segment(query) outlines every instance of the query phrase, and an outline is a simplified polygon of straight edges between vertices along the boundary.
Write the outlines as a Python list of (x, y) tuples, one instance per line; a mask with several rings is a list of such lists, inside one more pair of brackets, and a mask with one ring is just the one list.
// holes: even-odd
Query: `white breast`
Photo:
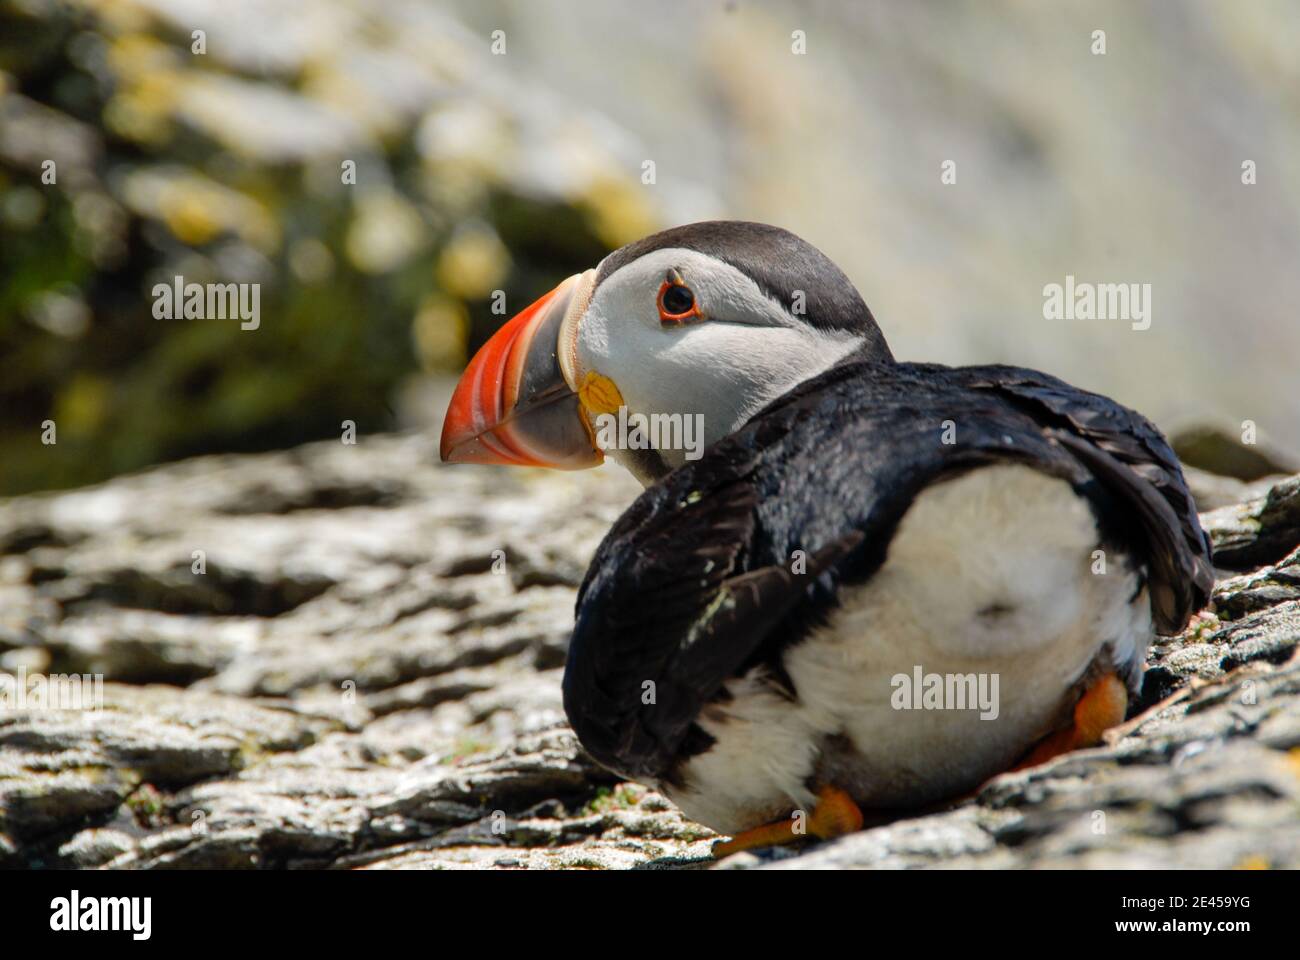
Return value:
[[(1152, 630), (1148, 600), (1124, 557), (1097, 557), (1099, 534), (1090, 508), (1068, 484), (1024, 466), (1007, 464), (982, 468), (927, 488), (910, 507), (890, 545), (885, 564), (865, 585), (845, 589), (828, 623), (787, 652), (784, 665), (798, 693), (795, 703), (777, 693), (756, 673), (729, 683), (730, 702), (709, 706), (698, 722), (717, 741), (712, 749), (691, 759), (684, 768), (684, 789), (665, 788), (687, 816), (728, 834), (787, 815), (791, 809), (812, 809), (812, 781), (827, 776), (865, 807), (908, 807), (958, 795), (1008, 767), (1061, 720), (1067, 693), (1106, 646), (1120, 666), (1143, 656)], [(981, 709), (898, 709), (918, 667), (923, 675), (972, 677), (986, 695), (996, 692), (996, 718), (981, 718)]]

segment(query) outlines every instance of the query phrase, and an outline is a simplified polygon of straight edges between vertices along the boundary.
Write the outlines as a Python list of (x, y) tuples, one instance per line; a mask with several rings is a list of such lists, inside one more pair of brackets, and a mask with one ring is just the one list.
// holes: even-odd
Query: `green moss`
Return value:
[(492, 743), (470, 736), (464, 736), (456, 741), (451, 751), (439, 758), (439, 763), (450, 764), (457, 764), (472, 756), (489, 751), (493, 747)]
[(156, 826), (163, 820), (164, 802), (163, 795), (152, 785), (148, 783), (143, 783), (127, 797), (125, 803), (139, 824), (147, 827)]
[(599, 788), (594, 798), (584, 807), (583, 812), (588, 815), (635, 807), (645, 797), (646, 789), (636, 784), (624, 783), (616, 786), (612, 790), (606, 787)]

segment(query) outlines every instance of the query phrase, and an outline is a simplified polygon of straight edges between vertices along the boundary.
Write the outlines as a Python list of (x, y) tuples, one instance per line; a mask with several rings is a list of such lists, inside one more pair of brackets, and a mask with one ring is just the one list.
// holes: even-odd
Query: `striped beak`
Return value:
[(509, 321), (474, 355), (455, 389), (444, 422), (440, 450), (444, 462), (538, 466), (560, 469), (581, 469), (601, 464), (604, 455), (594, 445), (587, 421), (571, 382), (577, 328), (595, 287), (595, 270), (571, 276)]

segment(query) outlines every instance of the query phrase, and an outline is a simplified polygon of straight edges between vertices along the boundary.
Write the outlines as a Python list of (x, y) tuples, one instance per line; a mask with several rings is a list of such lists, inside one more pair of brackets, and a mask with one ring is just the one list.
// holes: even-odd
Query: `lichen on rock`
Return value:
[[(620, 783), (586, 757), (563, 720), (560, 680), (576, 585), (599, 539), (638, 489), (614, 467), (573, 474), (441, 466), (429, 436), (408, 435), (316, 444), (281, 453), (200, 458), (75, 491), (0, 501), (0, 669), (104, 674), (104, 703), (100, 711), (0, 711), (0, 863), (27, 867), (570, 868), (707, 868), (713, 836), (652, 791)], [(802, 849), (736, 855), (719, 867), (1300, 866), (1300, 559), (1286, 510), (1294, 477), (1249, 504), (1203, 515), (1215, 542), (1241, 542), (1242, 517), (1252, 516), (1253, 543), (1292, 540), (1293, 549), (1254, 569), (1222, 572), (1211, 615), (1151, 648), (1143, 714), (1103, 746), (992, 781), (973, 801)]]

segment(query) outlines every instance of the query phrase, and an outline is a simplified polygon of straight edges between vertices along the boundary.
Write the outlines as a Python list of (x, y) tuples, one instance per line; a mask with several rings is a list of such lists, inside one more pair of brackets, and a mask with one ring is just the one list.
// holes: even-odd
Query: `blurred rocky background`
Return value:
[[(1230, 442), (1252, 420), (1267, 462), (1232, 471), (1246, 481), (1295, 463), (1285, 455), (1300, 448), (1300, 262), (1300, 7), (1288, 2), (1103, 2), (1050, 8), (1018, 3), (788, 3), (745, 0), (659, 4), (488, 0), (0, 0), (0, 494), (77, 485), (199, 452), (267, 450), (339, 434), (348, 419), (364, 434), (436, 419), (438, 383), (504, 318), (491, 310), (496, 289), (511, 313), (608, 250), (663, 225), (721, 215), (787, 225), (827, 251), (857, 282), (900, 356), (953, 362), (1004, 361), (1039, 366), (1141, 408), (1168, 429), (1207, 425)], [(1139, 332), (1124, 321), (1044, 321), (1042, 288), (1070, 274), (1083, 281), (1152, 283), (1153, 326)], [(150, 290), (180, 274), (188, 281), (261, 283), (261, 326), (249, 332), (230, 320), (155, 320)], [(57, 445), (40, 443), (45, 420), (57, 424)], [(1094, 54), (1093, 30), (1106, 31), (1106, 54)], [(940, 182), (943, 162), (955, 163), (956, 183)], [(1258, 182), (1241, 183), (1248, 159)]]
[[(0, 13), (0, 493), (79, 484), (150, 463), (213, 450), (267, 450), (339, 433), (344, 419), (368, 433), (398, 424), (403, 389), (419, 371), (452, 372), (504, 317), (492, 312), (492, 294), (500, 289), (511, 312), (612, 249), (661, 225), (658, 195), (638, 183), (640, 151), (626, 134), (584, 105), (564, 102), (490, 52), (489, 41), (436, 5), (420, 2), (120, 0), (81, 3), (4, 0)], [(259, 283), (262, 324), (244, 331), (236, 319), (155, 319), (151, 290), (180, 274), (186, 282)], [(57, 424), (57, 444), (40, 443), (44, 420)], [(53, 183), (41, 179), (52, 159)]]

